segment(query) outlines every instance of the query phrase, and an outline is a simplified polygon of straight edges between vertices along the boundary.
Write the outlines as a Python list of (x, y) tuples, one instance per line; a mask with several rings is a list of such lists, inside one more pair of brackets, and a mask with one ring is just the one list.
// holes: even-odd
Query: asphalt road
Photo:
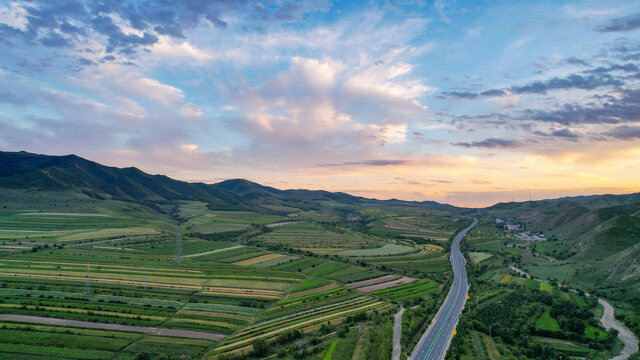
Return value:
[(415, 348), (410, 358), (412, 360), (439, 360), (444, 359), (458, 321), (465, 304), (469, 288), (465, 266), (466, 262), (460, 251), (460, 243), (462, 239), (478, 222), (475, 218), (473, 223), (458, 234), (454, 239), (451, 246), (451, 255), (450, 260), (454, 274), (454, 280), (447, 296), (443, 304)]

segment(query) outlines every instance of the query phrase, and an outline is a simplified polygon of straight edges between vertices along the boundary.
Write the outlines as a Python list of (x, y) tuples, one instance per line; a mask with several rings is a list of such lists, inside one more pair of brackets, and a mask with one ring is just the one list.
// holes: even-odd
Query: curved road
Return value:
[(473, 223), (456, 235), (451, 246), (451, 255), (450, 259), (454, 274), (454, 280), (447, 296), (444, 302), (428, 328), (418, 343), (409, 360), (439, 360), (444, 359), (458, 321), (465, 304), (469, 286), (465, 266), (466, 262), (460, 251), (460, 243), (462, 239), (468, 231), (475, 227), (478, 221), (475, 218)]

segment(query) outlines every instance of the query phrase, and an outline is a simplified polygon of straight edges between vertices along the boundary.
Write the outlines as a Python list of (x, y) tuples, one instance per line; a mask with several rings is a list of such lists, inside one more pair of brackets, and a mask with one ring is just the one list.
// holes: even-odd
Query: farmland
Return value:
[[(151, 358), (234, 359), (257, 358), (275, 354), (286, 359), (350, 359), (355, 354), (364, 358), (389, 351), (390, 314), (396, 313), (398, 304), (438, 304), (449, 269), (443, 240), (415, 241), (408, 238), (386, 239), (363, 225), (343, 221), (335, 212), (305, 211), (289, 216), (264, 212), (222, 209), (201, 201), (174, 201), (153, 207), (115, 200), (93, 200), (85, 196), (57, 197), (56, 193), (37, 198), (27, 193), (9, 191), (3, 195), (8, 206), (0, 211), (0, 243), (4, 246), (0, 260), (0, 358), (133, 359), (143, 355)], [(419, 216), (404, 220), (419, 230)], [(298, 211), (295, 207), (272, 205), (272, 209)], [(446, 236), (444, 227), (437, 227), (442, 240)], [(435, 218), (431, 216), (428, 223), (435, 230)]]

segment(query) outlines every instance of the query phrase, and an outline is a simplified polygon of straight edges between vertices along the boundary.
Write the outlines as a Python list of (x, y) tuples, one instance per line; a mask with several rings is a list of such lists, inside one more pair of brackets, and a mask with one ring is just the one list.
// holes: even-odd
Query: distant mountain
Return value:
[(463, 211), (464, 209), (431, 201), (420, 202), (395, 200), (378, 200), (355, 196), (346, 193), (298, 189), (294, 190), (281, 190), (259, 184), (243, 179), (232, 179), (215, 184), (191, 183), (175, 180), (163, 175), (150, 175), (134, 167), (125, 168), (109, 167), (79, 157), (75, 155), (53, 156), (21, 152), (0, 152), (0, 187), (25, 189), (39, 191), (76, 191), (97, 199), (111, 199), (142, 202), (164, 202), (178, 200), (195, 200), (207, 202), (213, 208), (243, 210), (249, 209), (269, 212), (288, 211), (292, 208), (305, 209), (318, 209), (322, 207), (385, 206), (394, 206), (431, 209), (446, 211)]
[(105, 166), (73, 155), (59, 156), (52, 156), (35, 154), (24, 152), (0, 152), (0, 186), (5, 187), (44, 191), (76, 191), (84, 193), (94, 198), (142, 201), (193, 200), (202, 200), (216, 205), (235, 206), (242, 205), (237, 195), (222, 188), (201, 183), (189, 183), (178, 181), (162, 175), (150, 175), (136, 168), (120, 168)]

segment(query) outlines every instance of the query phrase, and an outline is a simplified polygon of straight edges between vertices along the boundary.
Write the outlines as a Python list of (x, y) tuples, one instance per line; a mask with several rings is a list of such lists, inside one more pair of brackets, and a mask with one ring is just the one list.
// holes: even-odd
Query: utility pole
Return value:
[(145, 278), (144, 289), (147, 290), (148, 282), (148, 266), (145, 266)]
[(84, 291), (86, 296), (90, 295), (91, 290), (90, 289), (90, 264), (87, 264), (87, 270), (86, 274), (85, 287)]
[(182, 249), (182, 229), (180, 226), (178, 229), (176, 243), (175, 256), (174, 261), (176, 265), (181, 265), (182, 263), (183, 250)]

